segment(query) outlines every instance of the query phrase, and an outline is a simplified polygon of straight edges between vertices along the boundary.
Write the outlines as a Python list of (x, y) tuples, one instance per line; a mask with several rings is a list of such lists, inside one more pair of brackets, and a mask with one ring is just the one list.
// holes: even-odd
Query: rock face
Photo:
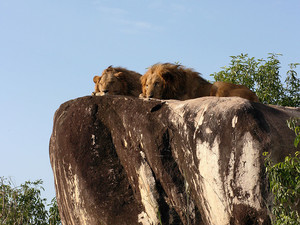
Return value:
[(110, 225), (161, 224), (205, 224), (209, 225), (248, 224), (270, 224), (271, 195), (268, 191), (268, 183), (265, 175), (263, 151), (271, 152), (271, 158), (276, 162), (296, 150), (293, 146), (294, 134), (286, 125), (286, 120), (292, 117), (300, 117), (300, 109), (269, 106), (258, 103), (253, 103), (240, 98), (228, 98), (206, 97), (185, 101), (170, 101), (150, 100), (118, 96), (89, 96), (69, 101), (61, 105), (55, 114), (53, 131), (50, 142), (50, 157), (54, 175), (59, 210), (63, 224), (93, 225), (104, 224)]

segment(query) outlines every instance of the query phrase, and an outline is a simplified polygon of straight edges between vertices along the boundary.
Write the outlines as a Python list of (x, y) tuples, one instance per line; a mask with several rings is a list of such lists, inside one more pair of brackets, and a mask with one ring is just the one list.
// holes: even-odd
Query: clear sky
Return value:
[(99, 74), (109, 65), (122, 66), (143, 74), (146, 68), (157, 62), (178, 62), (203, 74), (204, 78), (212, 80), (209, 74), (220, 71), (220, 67), (230, 64), (230, 56), (245, 53), (254, 58), (267, 58), (268, 53), (282, 53), (281, 62), (284, 76), (289, 63), (300, 62), (300, 0), (126, 0), (0, 0), (0, 176), (12, 177), (16, 184), (29, 180), (43, 179), (45, 190), (45, 195), (49, 201), (55, 195), (52, 172), (49, 160), (49, 141), (52, 130), (54, 112), (65, 101), (79, 97), (90, 95), (94, 87), (92, 79), (94, 75)]

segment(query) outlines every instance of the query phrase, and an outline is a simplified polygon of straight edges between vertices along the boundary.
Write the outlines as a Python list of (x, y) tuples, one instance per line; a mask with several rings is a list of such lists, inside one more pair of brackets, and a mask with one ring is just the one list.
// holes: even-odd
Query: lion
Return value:
[(95, 84), (95, 91), (91, 95), (101, 95), (99, 96), (108, 95), (122, 95), (133, 96), (138, 97), (142, 90), (140, 80), (141, 74), (135, 72), (122, 67), (114, 67), (110, 66), (103, 71), (101, 76), (94, 76), (93, 80)]
[(142, 93), (140, 97), (148, 98), (167, 99), (173, 99), (184, 100), (206, 96), (210, 96), (210, 89), (212, 85), (207, 81), (201, 77), (199, 73), (194, 71), (193, 69), (187, 68), (181, 65), (174, 64), (168, 63), (158, 63), (150, 67), (147, 71), (141, 78), (142, 89)]
[(211, 87), (210, 96), (225, 97), (231, 97), (235, 96), (250, 100), (251, 101), (255, 102), (259, 102), (259, 100), (256, 94), (253, 92), (247, 87), (243, 85), (239, 85), (225, 82), (221, 82), (220, 81), (213, 83), (213, 85)]
[(223, 82), (215, 82), (213, 85), (201, 77), (199, 73), (190, 68), (187, 68), (181, 65), (174, 64), (168, 63), (158, 63), (150, 67), (147, 71), (141, 78), (142, 89), (142, 93), (140, 97), (148, 98), (167, 99), (171, 99), (184, 100), (207, 96), (225, 97), (229, 97), (234, 96), (241, 97), (247, 99), (251, 101), (258, 102), (258, 98), (255, 93), (243, 85), (239, 85)]

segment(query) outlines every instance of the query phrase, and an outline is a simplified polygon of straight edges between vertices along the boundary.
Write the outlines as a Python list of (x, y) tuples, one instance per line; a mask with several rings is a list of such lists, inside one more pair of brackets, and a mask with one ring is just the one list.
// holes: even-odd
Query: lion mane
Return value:
[(93, 80), (95, 84), (95, 90), (92, 95), (122, 95), (133, 96), (138, 97), (142, 90), (140, 80), (141, 74), (127, 69), (122, 67), (116, 67), (110, 66), (103, 71), (101, 76), (94, 76)]
[(150, 67), (145, 74), (141, 77), (142, 91), (141, 97), (149, 98), (166, 99), (174, 99), (183, 100), (201, 97), (205, 96), (209, 96), (211, 84), (202, 78), (199, 73), (194, 71), (193, 69), (187, 68), (181, 65), (174, 64), (168, 63), (158, 63)]
[(168, 99), (173, 99), (184, 100), (201, 97), (207, 96), (226, 97), (231, 97), (235, 96), (247, 99), (255, 102), (259, 102), (258, 98), (254, 92), (253, 92), (247, 87), (243, 85), (238, 85), (230, 83), (222, 82), (215, 82), (213, 85), (201, 77), (199, 73), (190, 68), (187, 68), (181, 65), (174, 64), (168, 63), (158, 63), (150, 67), (145, 74), (141, 77), (142, 91), (141, 97), (147, 98)]

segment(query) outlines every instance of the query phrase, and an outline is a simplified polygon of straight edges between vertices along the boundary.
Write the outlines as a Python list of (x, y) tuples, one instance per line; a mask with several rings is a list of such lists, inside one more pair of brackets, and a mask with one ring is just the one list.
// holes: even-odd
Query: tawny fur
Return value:
[(156, 64), (149, 68), (147, 72), (141, 77), (142, 88), (142, 92), (141, 97), (149, 98), (166, 99), (174, 99), (183, 100), (201, 97), (206, 96), (227, 97), (231, 97), (235, 96), (240, 97), (247, 99), (251, 101), (258, 102), (258, 98), (255, 93), (250, 90), (250, 89), (243, 85), (239, 85), (223, 82), (215, 82), (213, 85), (198, 75), (201, 75), (192, 69), (179, 65), (168, 63), (162, 64)]
[(216, 82), (212, 85), (210, 93), (211, 96), (224, 97), (231, 97), (235, 96), (247, 99), (254, 102), (259, 102), (259, 100), (256, 94), (253, 92), (247, 87), (243, 85), (238, 85), (230, 83), (224, 82), (219, 82)]
[(94, 76), (93, 80), (95, 84), (95, 92), (92, 93), (92, 95), (122, 95), (133, 96), (138, 97), (142, 90), (140, 80), (141, 74), (138, 73), (127, 69), (122, 67), (115, 67), (109, 66), (108, 68), (103, 71), (101, 76)]
[(201, 97), (210, 95), (210, 90), (211, 84), (201, 77), (199, 76), (200, 74), (192, 69), (179, 65), (168, 63), (162, 64), (156, 64), (150, 67), (146, 73), (141, 77), (142, 91), (141, 97), (149, 98), (166, 99), (174, 99), (183, 100)]

